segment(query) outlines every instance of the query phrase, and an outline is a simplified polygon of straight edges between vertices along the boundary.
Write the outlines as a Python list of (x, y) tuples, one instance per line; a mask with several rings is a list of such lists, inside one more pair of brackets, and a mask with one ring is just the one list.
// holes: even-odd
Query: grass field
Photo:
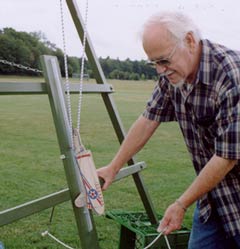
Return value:
[[(13, 96), (0, 96), (1, 119), (0, 126), (0, 211), (60, 190), (67, 187), (62, 164), (59, 158), (59, 150), (48, 99), (45, 95), (17, 95)], [(194, 172), (179, 129), (177, 123), (167, 123), (161, 125), (151, 140), (136, 157), (138, 161), (145, 161), (148, 167), (141, 173), (158, 213), (163, 213), (166, 207), (177, 198), (190, 183), (194, 177)], [(84, 145), (92, 150), (96, 166), (100, 167), (106, 165), (113, 157), (119, 146), (115, 133), (100, 95), (84, 95), (81, 120), (81, 135)], [(0, 241), (3, 241), (7, 249), (62, 248), (50, 239), (41, 237), (40, 233), (48, 228), (51, 210), (47, 210), (0, 228)], [(143, 110), (154, 86), (154, 82), (128, 82), (108, 81), (115, 89), (113, 96), (126, 131)], [(118, 209), (131, 211), (144, 210), (131, 177), (130, 177), (112, 185), (104, 194), (106, 210)], [(79, 248), (79, 240), (70, 202), (56, 206), (54, 217), (49, 231), (74, 248)], [(115, 249), (118, 245), (119, 226), (112, 221), (103, 217), (95, 217), (101, 249)], [(0, 82), (13, 81), (35, 81), (42, 82), (44, 79), (20, 78), (13, 77), (5, 78), (1, 77)], [(190, 228), (193, 207), (187, 212), (184, 224)], [(73, 117), (76, 121), (77, 96), (72, 99)]]

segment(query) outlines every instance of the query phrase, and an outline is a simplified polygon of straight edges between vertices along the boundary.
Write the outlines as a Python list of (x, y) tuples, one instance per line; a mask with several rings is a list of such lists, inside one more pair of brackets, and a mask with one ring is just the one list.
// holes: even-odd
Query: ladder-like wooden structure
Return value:
[[(0, 95), (13, 94), (48, 94), (56, 131), (60, 149), (61, 156), (63, 163), (67, 180), (68, 188), (57, 192), (6, 210), (0, 211), (0, 226), (6, 225), (35, 213), (57, 205), (66, 201), (72, 200), (73, 209), (75, 216), (82, 249), (99, 249), (98, 237), (92, 214), (86, 207), (77, 208), (74, 204), (75, 199), (83, 190), (83, 186), (71, 143), (70, 130), (66, 108), (65, 91), (62, 81), (58, 63), (56, 57), (50, 56), (42, 56), (41, 60), (45, 79), (45, 82), (39, 83), (0, 83)], [(117, 110), (111, 95), (113, 91), (112, 87), (107, 84), (102, 70), (90, 41), (89, 37), (87, 34), (86, 45), (86, 54), (89, 62), (93, 70), (97, 84), (84, 84), (83, 89), (83, 93), (100, 93), (103, 100), (120, 143), (122, 142), (125, 136), (124, 130)], [(136, 186), (149, 219), (152, 224), (157, 224), (158, 220), (152, 202), (139, 172), (146, 167), (144, 162), (137, 163), (133, 157), (128, 163), (129, 167), (123, 168), (118, 174), (114, 180), (118, 180), (129, 175), (132, 175)], [(75, 0), (66, 0), (68, 7), (81, 40), (83, 40), (83, 22)], [(70, 84), (70, 93), (79, 93), (76, 84)]]

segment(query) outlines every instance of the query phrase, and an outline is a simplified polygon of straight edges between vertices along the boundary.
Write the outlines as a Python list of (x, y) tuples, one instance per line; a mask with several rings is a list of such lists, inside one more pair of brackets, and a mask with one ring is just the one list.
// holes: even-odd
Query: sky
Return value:
[[(137, 60), (146, 59), (146, 56), (142, 48), (140, 34), (142, 26), (147, 19), (152, 15), (160, 11), (180, 11), (186, 13), (193, 19), (200, 29), (203, 37), (235, 49), (240, 50), (240, 13), (239, 15), (240, 4), (240, 0), (136, 0), (88, 0), (87, 30), (97, 56), (105, 58), (109, 56), (113, 58)], [(60, 48), (63, 49), (60, 13), (60, 0), (0, 0), (0, 29), (7, 27), (11, 27), (18, 31), (34, 32), (39, 31), (43, 32), (48, 40), (55, 44)], [(74, 25), (64, 0), (63, 0), (66, 46), (67, 55), (81, 57), (82, 55), (82, 46), (79, 39)], [(86, 0), (75, 0), (83, 18), (85, 17), (86, 5)]]

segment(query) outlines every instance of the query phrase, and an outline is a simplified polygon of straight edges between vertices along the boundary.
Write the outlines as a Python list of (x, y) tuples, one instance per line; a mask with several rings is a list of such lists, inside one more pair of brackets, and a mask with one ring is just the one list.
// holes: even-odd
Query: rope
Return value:
[(69, 122), (70, 128), (71, 140), (72, 148), (73, 146), (73, 140), (72, 127), (73, 127), (72, 116), (71, 105), (70, 90), (69, 76), (68, 69), (68, 65), (66, 47), (65, 30), (64, 17), (62, 0), (60, 0), (60, 5), (61, 23), (62, 37), (64, 56), (64, 61), (65, 79), (65, 83), (67, 95), (67, 110)]
[(164, 236), (168, 249), (171, 249), (170, 244), (166, 235), (164, 235)]
[(42, 238), (43, 237), (48, 236), (52, 239), (66, 248), (71, 249), (75, 249), (71, 247), (66, 244), (57, 238), (48, 231), (49, 230), (52, 223), (55, 209), (55, 206), (54, 206), (51, 211), (50, 217), (49, 219), (48, 230), (45, 231), (41, 233)]
[(58, 239), (53, 235), (46, 230), (47, 231), (45, 231), (40, 234), (44, 237), (47, 236), (47, 235), (55, 241), (60, 244), (66, 248), (70, 249), (74, 249), (74, 248), (69, 246), (60, 240)]
[[(60, 244), (66, 248), (71, 249), (75, 249), (71, 247), (60, 240), (46, 230), (47, 231), (45, 231), (40, 234), (44, 237), (48, 235), (51, 238), (55, 241)], [(157, 242), (160, 237), (161, 237), (164, 232), (165, 231), (161, 231), (157, 237), (148, 245), (145, 247), (143, 248), (146, 249), (150, 248), (153, 244)], [(172, 249), (171, 248), (170, 244), (166, 235), (164, 235), (164, 238), (167, 245), (168, 249)]]
[(83, 83), (84, 67), (85, 49), (86, 45), (87, 29), (86, 31), (88, 16), (88, 0), (86, 0), (85, 15), (83, 27), (84, 34), (83, 37), (83, 48), (81, 64), (80, 80), (79, 95), (79, 99), (77, 115), (77, 127), (78, 133), (80, 130), (80, 125), (81, 115), (82, 99)]
[[(144, 248), (144, 249), (148, 249), (149, 248), (159, 240), (159, 239), (163, 234), (165, 230), (164, 228), (164, 230), (160, 232), (158, 236), (149, 244), (145, 247)], [(170, 244), (166, 235), (164, 235), (164, 238), (167, 245), (168, 249), (172, 249), (171, 248)]]
[[(55, 241), (60, 244), (66, 248), (70, 249), (74, 249), (75, 248), (71, 247), (60, 240), (46, 230), (47, 231), (45, 231), (40, 234), (44, 237), (48, 235), (51, 238)], [(158, 236), (148, 245), (145, 247), (144, 248), (144, 249), (148, 249), (149, 248), (155, 243), (157, 242), (155, 241), (159, 241), (158, 240), (162, 235), (164, 231), (160, 232)], [(172, 249), (171, 248), (170, 244), (166, 235), (164, 235), (164, 238), (167, 245), (168, 249)]]

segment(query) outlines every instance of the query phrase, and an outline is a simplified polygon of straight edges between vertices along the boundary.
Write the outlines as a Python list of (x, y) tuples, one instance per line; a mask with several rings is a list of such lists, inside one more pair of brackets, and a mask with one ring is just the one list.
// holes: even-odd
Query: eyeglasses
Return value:
[(157, 65), (160, 66), (169, 66), (171, 64), (171, 60), (176, 51), (177, 48), (179, 44), (179, 43), (178, 41), (169, 55), (168, 57), (164, 58), (163, 58), (152, 60), (147, 61), (147, 65), (148, 65), (155, 68)]

